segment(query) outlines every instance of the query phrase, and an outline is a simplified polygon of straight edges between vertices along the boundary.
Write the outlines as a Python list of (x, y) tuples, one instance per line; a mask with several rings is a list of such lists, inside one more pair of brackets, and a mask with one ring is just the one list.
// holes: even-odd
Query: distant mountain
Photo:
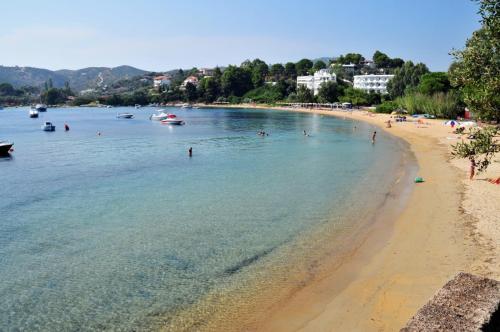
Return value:
[(65, 82), (69, 82), (71, 89), (78, 91), (103, 87), (111, 84), (117, 81), (147, 74), (149, 72), (129, 66), (121, 66), (112, 68), (102, 67), (91, 67), (78, 70), (61, 70), (53, 71), (44, 69), (29, 67), (10, 67), (0, 66), (0, 83), (9, 83), (16, 87), (27, 86), (42, 86), (51, 78), (54, 86), (55, 87), (63, 87)]

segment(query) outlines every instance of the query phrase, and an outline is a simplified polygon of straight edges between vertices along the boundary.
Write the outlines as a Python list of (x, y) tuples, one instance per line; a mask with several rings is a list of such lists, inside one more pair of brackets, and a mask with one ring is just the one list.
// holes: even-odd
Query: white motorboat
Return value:
[(137, 109), (143, 107), (139, 104), (135, 104), (135, 108)]
[(176, 125), (181, 125), (185, 124), (183, 120), (176, 118), (178, 117), (174, 114), (168, 114), (167, 118), (162, 120), (161, 119), (162, 124)]
[(31, 109), (29, 112), (29, 117), (32, 118), (38, 118), (39, 115), (39, 111), (35, 109)]
[(36, 104), (35, 109), (36, 110), (40, 112), (46, 112), (47, 110), (47, 106), (43, 104)]
[(192, 108), (193, 106), (189, 104), (185, 103), (186, 104), (182, 104), (181, 108), (188, 109)]
[(0, 155), (8, 155), (11, 150), (12, 147), (14, 143), (6, 141), (0, 141)]
[(54, 125), (50, 122), (44, 122), (44, 123), (41, 127), (41, 128), (43, 131), (47, 131), (50, 132), (55, 131), (55, 125)]
[(130, 119), (134, 117), (134, 115), (130, 113), (118, 113), (116, 117), (119, 118), (126, 119)]
[(164, 111), (166, 110), (160, 109), (162, 110), (158, 110), (157, 113), (153, 114), (150, 116), (150, 120), (154, 120), (159, 121), (166, 119), (167, 119), (169, 114)]

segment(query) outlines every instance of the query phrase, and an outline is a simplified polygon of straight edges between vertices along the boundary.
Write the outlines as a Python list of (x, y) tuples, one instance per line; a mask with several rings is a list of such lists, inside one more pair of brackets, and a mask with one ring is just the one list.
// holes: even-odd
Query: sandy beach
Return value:
[(462, 139), (440, 120), (427, 120), (422, 124), (415, 121), (396, 123), (390, 128), (385, 128), (385, 123), (391, 116), (383, 114), (373, 114), (363, 110), (350, 112), (341, 111), (276, 108), (290, 111), (313, 113), (369, 122), (407, 141), (417, 159), (419, 167), (418, 175), (425, 179), (424, 183), (414, 185), (407, 205), (402, 213), (394, 220), (380, 220), (372, 226), (362, 243), (349, 258), (333, 270), (314, 279), (288, 299), (273, 306), (265, 318), (255, 322), (251, 327), (246, 326), (244, 330), (273, 331), (398, 331), (435, 292), (457, 273), (463, 271), (498, 279), (500, 278), (500, 233), (498, 229), (500, 210), (500, 188), (490, 183), (486, 179), (500, 176), (500, 163), (494, 163), (487, 172), (477, 175), (475, 180), (468, 181), (468, 161), (450, 159), (451, 145)]

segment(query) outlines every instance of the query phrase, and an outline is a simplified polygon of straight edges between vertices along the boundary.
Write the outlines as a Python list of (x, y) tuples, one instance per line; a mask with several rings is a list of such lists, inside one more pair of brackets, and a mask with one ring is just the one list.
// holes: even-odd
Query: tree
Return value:
[(355, 106), (368, 105), (369, 103), (369, 98), (368, 93), (364, 92), (364, 91), (359, 89), (355, 89), (351, 87), (347, 87), (344, 92), (344, 95), (339, 98), (341, 102), (348, 102)]
[(297, 89), (297, 100), (298, 102), (307, 103), (311, 103), (314, 101), (314, 97), (310, 89), (302, 85), (300, 85)]
[(390, 59), (386, 54), (381, 52), (377, 50), (374, 54), (372, 58), (377, 68), (385, 68), (389, 67)]
[(197, 90), (195, 85), (189, 82), (188, 82), (185, 87), (185, 97), (187, 102), (192, 102), (196, 101), (198, 97)]
[(250, 72), (246, 69), (234, 66), (228, 66), (222, 74), (221, 81), (221, 88), (224, 95), (228, 97), (232, 95), (240, 97), (244, 95), (247, 91), (251, 90), (252, 86), (253, 86)]
[(291, 62), (289, 62), (285, 64), (285, 76), (290, 79), (296, 79), (297, 73), (296, 67), (295, 63)]
[(319, 89), (318, 94), (318, 98), (320, 102), (326, 103), (330, 103), (337, 102), (339, 97), (343, 94), (343, 86), (340, 85), (333, 81), (329, 81), (322, 83)]
[(15, 94), (15, 90), (11, 84), (7, 83), (1, 83), (0, 86), (0, 95), (7, 96), (11, 96)]
[(341, 57), (342, 61), (341, 64), (348, 64), (352, 63), (358, 65), (363, 61), (365, 60), (364, 58), (361, 54), (355, 53), (347, 53), (346, 55), (342, 57), (342, 56), (338, 58), (340, 59)]
[(480, 0), (480, 11), (482, 27), (473, 33), (472, 37), (466, 41), (465, 49), (461, 50), (456, 50), (450, 53), (456, 58), (456, 63), (451, 67), (450, 74), (450, 79), (453, 86), (459, 88), (463, 96), (465, 102), (469, 109), (476, 113), (480, 118), (488, 120), (500, 120), (500, 15), (498, 12), (498, 1), (494, 0)]
[(211, 103), (215, 101), (216, 100), (220, 93), (220, 87), (219, 82), (214, 78), (216, 77), (206, 77), (201, 80), (199, 86), (199, 95), (202, 100), (207, 103)]
[(448, 92), (451, 88), (449, 79), (447, 74), (443, 72), (433, 72), (422, 75), (420, 82), (417, 88), (418, 92), (428, 95), (432, 95), (438, 92)]
[(262, 86), (269, 71), (269, 68), (267, 64), (263, 61), (259, 59), (255, 59), (252, 63), (251, 70), (252, 81), (254, 88), (256, 88)]
[(321, 69), (325, 69), (327, 67), (325, 63), (325, 62), (321, 61), (323, 60), (319, 60), (315, 62), (312, 69), (313, 69), (314, 72), (319, 71)]
[(416, 88), (420, 82), (421, 76), (429, 72), (428, 68), (423, 63), (419, 63), (415, 65), (411, 61), (407, 61), (401, 68), (396, 68), (394, 72), (394, 77), (388, 82), (387, 89), (391, 97), (395, 98), (403, 95), (407, 89), (412, 88)]
[(473, 129), (470, 134), (475, 138), (468, 142), (460, 142), (453, 146), (452, 156), (455, 158), (468, 158), (475, 164), (478, 166), (478, 172), (485, 171), (489, 165), (490, 165), (495, 154), (500, 152), (500, 145), (495, 142), (495, 137), (499, 132), (498, 128), (491, 127), (481, 129)]
[(303, 75), (307, 75), (312, 67), (313, 67), (313, 63), (311, 60), (307, 59), (303, 59), (301, 60), (295, 64), (296, 70), (297, 75), (299, 76)]
[(273, 64), (270, 68), (269, 74), (273, 77), (274, 81), (278, 81), (279, 80), (283, 77), (285, 73), (285, 69), (282, 64), (278, 63), (277, 64)]

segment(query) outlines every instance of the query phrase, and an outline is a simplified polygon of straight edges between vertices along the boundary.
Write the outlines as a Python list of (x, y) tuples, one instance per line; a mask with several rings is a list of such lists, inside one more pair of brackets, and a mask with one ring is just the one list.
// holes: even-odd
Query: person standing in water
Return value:
[(188, 150), (188, 153), (189, 157), (192, 157), (192, 148), (191, 146)]
[(64, 124), (65, 131), (69, 131), (70, 128), (69, 127), (67, 123)]
[(376, 139), (376, 135), (377, 133), (378, 132), (374, 131), (372, 137), (372, 144), (374, 144)]

